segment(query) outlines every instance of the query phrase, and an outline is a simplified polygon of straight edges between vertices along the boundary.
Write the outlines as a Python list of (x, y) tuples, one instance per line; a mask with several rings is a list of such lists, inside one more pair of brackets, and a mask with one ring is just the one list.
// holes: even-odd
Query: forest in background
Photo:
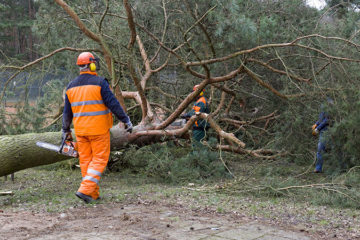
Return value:
[[(195, 96), (190, 93), (194, 84), (202, 84), (211, 106), (211, 117), (220, 129), (233, 135), (219, 136), (214, 129), (210, 130), (206, 151), (201, 156), (209, 162), (198, 163), (196, 158), (190, 163), (200, 166), (215, 162), (223, 150), (229, 152), (240, 166), (242, 159), (256, 158), (268, 160), (281, 158), (284, 163), (306, 165), (314, 163), (317, 140), (311, 134), (311, 126), (316, 120), (323, 104), (333, 120), (327, 137), (332, 144), (326, 155), (325, 167), (328, 174), (346, 174), (350, 171), (356, 172), (360, 163), (360, 139), (358, 125), (360, 118), (359, 71), (359, 1), (329, 0), (322, 11), (308, 7), (303, 0), (285, 1), (268, 0), (184, 1), (173, 0), (127, 1), (43, 1), (1, 1), (0, 45), (1, 49), (0, 66), (2, 85), (0, 99), (3, 103), (8, 96), (19, 99), (15, 114), (2, 107), (0, 118), (2, 135), (60, 131), (61, 125), (60, 119), (63, 90), (67, 84), (79, 72), (75, 63), (78, 53), (85, 50), (94, 52), (101, 60), (100, 74), (108, 78), (116, 95), (137, 126), (151, 126), (154, 131), (161, 130), (175, 120), (191, 104)], [(190, 157), (181, 158), (178, 152), (170, 152), (160, 144), (140, 150), (129, 149), (131, 162), (120, 161), (122, 167), (131, 165), (135, 168), (147, 167), (154, 175), (168, 172), (173, 167), (181, 168), (180, 164), (172, 165), (173, 158), (180, 158), (184, 164)], [(149, 150), (156, 153), (150, 164), (132, 158), (138, 154), (147, 155)], [(29, 97), (31, 86), (38, 86), (36, 95)], [(326, 105), (326, 97), (331, 97), (335, 104), (330, 107)], [(205, 168), (199, 177), (205, 177), (210, 168)], [(159, 159), (167, 160), (166, 164), (160, 164)], [(219, 162), (211, 171), (224, 164)], [(183, 172), (179, 179), (189, 173)], [(358, 199), (354, 191), (352, 197)], [(240, 143), (247, 144), (243, 149)]]

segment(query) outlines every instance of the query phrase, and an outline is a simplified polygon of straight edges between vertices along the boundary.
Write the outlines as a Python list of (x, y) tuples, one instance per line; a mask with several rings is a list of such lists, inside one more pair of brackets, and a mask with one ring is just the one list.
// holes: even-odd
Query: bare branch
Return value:
[[(240, 73), (244, 71), (243, 63), (240, 67), (235, 70), (232, 71), (225, 75), (216, 77), (211, 77), (209, 80), (210, 83), (212, 84), (220, 82), (224, 82), (231, 79), (235, 77)], [(207, 79), (206, 75), (201, 74), (192, 70), (189, 65), (188, 67), (187, 65), (187, 71), (193, 75), (194, 76), (203, 79)]]
[[(163, 33), (161, 38), (161, 42), (163, 42), (165, 38), (167, 27), (168, 20), (168, 16), (167, 14), (165, 0), (162, 0), (162, 7), (164, 15), (164, 22)], [(151, 62), (153, 62), (157, 57), (161, 49), (161, 46), (159, 46), (153, 57), (150, 61)]]
[(231, 142), (235, 143), (238, 147), (243, 148), (246, 146), (244, 142), (235, 137), (233, 133), (228, 133), (223, 131), (219, 125), (212, 119), (212, 117), (207, 114), (203, 113), (199, 113), (191, 117), (183, 128), (174, 130), (166, 130), (168, 129), (160, 130), (159, 130), (158, 126), (153, 129), (144, 131), (139, 131), (131, 135), (131, 141), (133, 141), (138, 138), (142, 136), (156, 135), (157, 136), (181, 136), (187, 132), (197, 119), (205, 119), (210, 125), (217, 133), (219, 136)]
[(216, 5), (212, 7), (209, 10), (203, 14), (203, 16), (198, 19), (192, 26), (188, 28), (186, 32), (183, 34), (186, 36), (188, 32), (189, 32), (197, 25), (212, 11), (218, 6)]
[(246, 146), (244, 142), (243, 142), (237, 138), (235, 136), (233, 133), (228, 133), (222, 130), (220, 126), (216, 123), (210, 115), (203, 113), (201, 113), (197, 115), (199, 116), (199, 117), (206, 120), (210, 125), (212, 129), (213, 129), (217, 132), (219, 136), (227, 140), (236, 144), (240, 147), (243, 148)]
[(252, 58), (248, 58), (247, 61), (250, 62), (254, 62), (259, 64), (263, 66), (276, 73), (278, 73), (282, 75), (286, 75), (290, 76), (290, 77), (302, 82), (308, 82), (312, 79), (311, 78), (305, 79), (292, 74), (290, 74), (284, 71), (282, 71), (278, 69), (274, 68), (268, 64), (257, 59)]
[(125, 99), (133, 99), (141, 106), (142, 112), (142, 120), (140, 124), (144, 124), (147, 119), (145, 118), (147, 117), (151, 119), (153, 119), (154, 115), (148, 102), (145, 97), (145, 102), (143, 102), (143, 98), (141, 96), (139, 91), (135, 92), (123, 91), (122, 93), (122, 97)]
[(98, 28), (99, 33), (102, 33), (102, 24), (104, 20), (106, 15), (107, 15), (109, 8), (109, 0), (106, 0), (106, 6), (104, 11), (101, 17)]
[(220, 102), (217, 107), (215, 111), (210, 114), (212, 116), (216, 116), (220, 111), (223, 107), (225, 103), (226, 97), (226, 92), (224, 91), (222, 91)]
[(288, 99), (288, 98), (304, 96), (305, 95), (304, 93), (292, 95), (286, 95), (282, 94), (279, 92), (269, 84), (260, 79), (257, 75), (248, 68), (246, 67), (244, 67), (245, 70), (248, 75), (262, 86), (268, 89), (276, 95), (284, 99)]
[(176, 52), (179, 48), (174, 49), (174, 50), (168, 47), (158, 38), (151, 32), (143, 26), (139, 24), (136, 25), (145, 32), (153, 39), (166, 51), (172, 54), (184, 65), (185, 65), (186, 61), (178, 54)]
[(27, 65), (19, 66), (9, 66), (7, 65), (1, 66), (1, 68), (6, 69), (11, 69), (18, 70), (22, 71), (32, 66), (37, 64), (37, 63), (41, 62), (46, 59), (51, 57), (56, 54), (63, 51), (70, 51), (79, 52), (88, 51), (101, 52), (100, 50), (96, 49), (75, 48), (70, 47), (64, 47), (55, 50), (48, 54), (33, 61), (26, 64)]
[(209, 81), (208, 79), (204, 79), (199, 85), (197, 89), (190, 94), (184, 99), (173, 113), (164, 121), (159, 125), (155, 127), (157, 128), (155, 129), (163, 129), (172, 123), (185, 109), (200, 93), (205, 87), (208, 83)]
[[(209, 34), (206, 29), (204, 25), (200, 22), (202, 21), (199, 21), (197, 22), (201, 30), (203, 31), (206, 38), (209, 44), (210, 49), (212, 53), (212, 57), (216, 57), (216, 54), (215, 49)], [(196, 12), (194, 13), (191, 8), (189, 3), (188, 0), (185, 1), (185, 2), (187, 6), (188, 10), (193, 18), (196, 20), (198, 17)]]
[(128, 49), (132, 48), (133, 44), (134, 45), (136, 38), (136, 30), (134, 21), (130, 4), (129, 4), (128, 0), (123, 0), (125, 11), (126, 9), (127, 18), (129, 27), (131, 34), (131, 36), (128, 45)]
[(42, 127), (41, 128), (42, 130), (47, 128), (59, 121), (62, 117), (64, 115), (61, 114), (58, 116), (49, 123)]
[(89, 29), (86, 26), (74, 11), (65, 1), (61, 0), (55, 0), (56, 3), (62, 7), (75, 22), (82, 32), (87, 36), (97, 42), (100, 43), (101, 41), (100, 37), (94, 33)]
[(235, 96), (231, 96), (233, 97), (231, 98), (227, 107), (225, 110), (225, 114), (228, 115), (233, 102), (235, 98)]
[(258, 158), (269, 159), (273, 159), (279, 157), (284, 156), (288, 154), (287, 152), (280, 152), (273, 150), (269, 149), (265, 149), (251, 150), (241, 148), (237, 148), (233, 146), (225, 145), (218, 145), (217, 148), (222, 150), (236, 153), (243, 154), (247, 154), (254, 157)]
[(171, 54), (169, 53), (167, 58), (165, 62), (160, 66), (156, 69), (150, 71), (152, 71), (152, 73), (156, 73), (159, 72), (167, 66), (171, 56)]
[(236, 96), (236, 93), (227, 87), (226, 86), (222, 86), (218, 84), (212, 83), (214, 84), (210, 84), (213, 86), (222, 91), (227, 92), (225, 93), (229, 94), (233, 96)]
[[(201, 59), (198, 55), (197, 53), (192, 47), (188, 41), (188, 39), (187, 34), (199, 23), (213, 10), (216, 8), (216, 4), (215, 6), (211, 8), (191, 26), (190, 27), (183, 35), (184, 37), (184, 41), (187, 45), (190, 50), (199, 61), (201, 61)], [(206, 77), (207, 79), (210, 78), (210, 71), (207, 65), (205, 64), (201, 64), (201, 65), (204, 69), (206, 73)]]
[(146, 90), (154, 90), (167, 97), (174, 99), (178, 98), (177, 97), (173, 95), (166, 92), (165, 92), (158, 87), (153, 86), (151, 87), (147, 87)]
[(145, 89), (147, 80), (149, 79), (152, 73), (151, 67), (150, 66), (150, 62), (148, 58), (147, 54), (144, 48), (144, 46), (139, 36), (137, 34), (136, 38), (136, 42), (137, 41), (142, 58), (144, 63), (145, 69), (145, 73), (141, 80), (141, 85), (142, 89)]
[(334, 37), (327, 37), (316, 34), (312, 34), (314, 35), (309, 35), (296, 38), (296, 39), (291, 42), (287, 43), (283, 43), (267, 44), (258, 46), (250, 49), (238, 51), (236, 52), (223, 57), (206, 60), (204, 60), (196, 62), (188, 62), (187, 61), (186, 66), (200, 66), (204, 64), (210, 64), (214, 63), (221, 62), (234, 58), (241, 55), (245, 55), (251, 53), (264, 49), (271, 48), (275, 48), (292, 47), (290, 46), (298, 47), (314, 51), (328, 58), (332, 59), (345, 61), (360, 62), (360, 60), (334, 56), (328, 54), (318, 49), (299, 44), (296, 43), (303, 39), (312, 38), (320, 38), (325, 39), (342, 41), (352, 45), (356, 47), (357, 48), (360, 46), (346, 39)]
[[(57, 4), (61, 6), (75, 22), (82, 32), (91, 39), (98, 43), (101, 47), (102, 48), (102, 52), (104, 55), (109, 74), (112, 76), (113, 81), (117, 80), (116, 79), (115, 72), (113, 68), (114, 59), (108, 45), (107, 44), (104, 40), (101, 35), (96, 34), (86, 27), (86, 26), (79, 17), (70, 6), (68, 6), (66, 2), (62, 0), (55, 0)], [(122, 98), (121, 94), (117, 94), (117, 96), (121, 105), (122, 105), (124, 109), (126, 109), (123, 98)], [(124, 0), (124, 2), (126, 1), (128, 0)], [(114, 86), (114, 84), (111, 85)]]
[(236, 120), (228, 118), (223, 118), (219, 120), (222, 121), (230, 123), (238, 126), (245, 125), (250, 125), (256, 122), (272, 119), (275, 119), (279, 117), (279, 116), (274, 114), (276, 114), (276, 111), (267, 115), (263, 116), (250, 120), (244, 121)]
[[(33, 61), (22, 66), (1, 66), (1, 68), (6, 69), (12, 69), (17, 70), (5, 83), (1, 94), (0, 97), (0, 102), (2, 101), (6, 91), (9, 84), (19, 73), (28, 68), (32, 67), (32, 66), (37, 64), (48, 58), (49, 58), (58, 53), (64, 51), (77, 51), (75, 52), (89, 51), (89, 49), (81, 49), (68, 47), (64, 47), (64, 48), (57, 49), (50, 53)], [(92, 51), (96, 51), (98, 52), (100, 50), (92, 49), (90, 50)]]
[[(134, 21), (131, 8), (129, 2), (128, 4), (128, 0), (123, 0), (124, 5), (128, 18), (128, 23), (131, 34), (130, 40), (129, 41), (128, 48), (129, 52), (131, 53), (135, 42), (137, 39), (140, 50), (142, 56), (146, 67), (147, 76), (146, 76), (141, 80), (139, 80), (134, 69), (132, 61), (132, 57), (130, 53), (128, 61), (128, 66), (130, 74), (134, 82), (141, 100), (139, 103), (141, 104), (142, 114), (142, 123), (145, 123), (145, 120), (151, 116), (146, 115), (148, 114), (148, 108), (150, 108), (146, 99), (144, 91), (146, 80), (150, 77), (151, 73), (150, 65), (148, 61), (147, 56), (141, 41), (139, 37), (136, 34), (136, 30)], [(143, 88), (142, 84), (143, 82), (144, 86)]]

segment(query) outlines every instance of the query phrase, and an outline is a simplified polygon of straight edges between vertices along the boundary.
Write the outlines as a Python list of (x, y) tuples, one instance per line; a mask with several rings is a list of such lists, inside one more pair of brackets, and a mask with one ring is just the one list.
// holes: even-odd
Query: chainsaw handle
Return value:
[(59, 153), (61, 154), (66, 141), (67, 140), (69, 140), (71, 143), (72, 139), (71, 132), (63, 132), (62, 137), (61, 144), (59, 149)]
[(61, 154), (64, 146), (65, 145), (66, 137), (62, 137), (62, 139), (60, 147), (58, 152)]

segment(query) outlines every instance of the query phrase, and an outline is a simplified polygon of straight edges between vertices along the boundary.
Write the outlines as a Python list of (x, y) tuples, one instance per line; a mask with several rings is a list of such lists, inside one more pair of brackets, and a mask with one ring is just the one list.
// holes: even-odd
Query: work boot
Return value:
[(87, 204), (92, 202), (93, 200), (94, 199), (90, 196), (84, 194), (80, 192), (76, 192), (75, 194), (78, 198), (82, 199), (86, 204), (87, 202)]

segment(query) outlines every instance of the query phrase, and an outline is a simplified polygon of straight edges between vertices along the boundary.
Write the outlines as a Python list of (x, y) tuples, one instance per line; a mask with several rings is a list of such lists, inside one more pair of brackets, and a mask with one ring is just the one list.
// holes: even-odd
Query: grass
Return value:
[[(276, 221), (295, 221), (313, 225), (319, 228), (343, 227), (344, 217), (349, 221), (357, 220), (360, 216), (359, 195), (360, 189), (359, 182), (360, 174), (358, 169), (336, 177), (319, 174), (307, 173), (308, 166), (299, 166), (286, 163), (281, 160), (270, 162), (264, 162), (252, 159), (238, 159), (228, 162), (237, 179), (224, 178), (192, 179), (182, 182), (167, 182), (156, 177), (148, 176), (143, 170), (135, 174), (130, 170), (119, 172), (105, 172), (100, 183), (102, 199), (99, 204), (127, 204), (141, 202), (152, 202), (165, 203), (171, 205), (181, 205), (193, 210), (202, 209), (207, 209), (220, 214), (229, 213), (269, 219)], [(0, 209), (13, 211), (60, 212), (79, 207), (93, 207), (82, 202), (74, 195), (81, 181), (80, 169), (71, 169), (70, 165), (75, 162), (64, 161), (56, 164), (24, 170), (15, 174), (15, 183), (0, 177), (0, 191), (14, 191), (14, 196), (0, 196)], [(320, 186), (326, 182), (334, 185), (326, 185), (322, 188), (311, 187), (312, 184)], [(291, 188), (295, 186), (306, 186), (310, 187)]]
[[(236, 180), (232, 179), (216, 180), (209, 179), (201, 182), (188, 184), (188, 182), (168, 185), (162, 181), (158, 182), (155, 178), (140, 174), (132, 174), (128, 172), (105, 172), (101, 182), (101, 193), (104, 197), (105, 202), (116, 202), (131, 201), (140, 195), (149, 198), (154, 201), (161, 199), (176, 199), (180, 195), (188, 195), (199, 204), (217, 206), (221, 209), (227, 208), (219, 205), (229, 198), (243, 198), (250, 199), (255, 198), (265, 202), (269, 201), (273, 205), (281, 204), (284, 200), (299, 203), (310, 203), (315, 205), (358, 209), (360, 207), (355, 200), (359, 197), (359, 187), (354, 180), (358, 178), (358, 173), (354, 172), (346, 177), (331, 178), (324, 175), (307, 174), (299, 178), (290, 177), (305, 169), (294, 168), (292, 173), (287, 165), (283, 173), (278, 165), (277, 171), (264, 167), (251, 172), (251, 176), (243, 175), (239, 169)], [(1, 190), (9, 190), (14, 191), (16, 195), (1, 198), (2, 207), (36, 208), (36, 206), (52, 205), (51, 211), (61, 210), (69, 206), (76, 206), (80, 203), (74, 198), (74, 194), (79, 186), (81, 179), (79, 168), (72, 170), (63, 162), (49, 166), (30, 169), (16, 173), (15, 183), (0, 178)], [(326, 183), (334, 184), (320, 188), (312, 187), (311, 184), (324, 184)], [(257, 206), (250, 206), (251, 211), (256, 212)], [(248, 162), (248, 168), (253, 169), (253, 162)], [(354, 185), (347, 185), (348, 189), (343, 188), (345, 183)], [(296, 186), (306, 186), (310, 187), (292, 188)], [(287, 190), (277, 190), (288, 188)], [(242, 164), (243, 169), (245, 164)]]

